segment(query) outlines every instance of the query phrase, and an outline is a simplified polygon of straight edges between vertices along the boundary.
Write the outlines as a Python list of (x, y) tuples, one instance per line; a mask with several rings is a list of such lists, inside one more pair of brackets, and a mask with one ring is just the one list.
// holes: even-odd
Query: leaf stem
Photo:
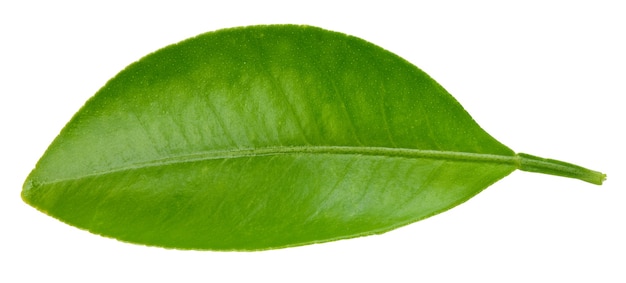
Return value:
[(605, 174), (576, 165), (556, 160), (543, 158), (523, 153), (517, 154), (518, 162), (518, 168), (523, 171), (534, 172), (579, 179), (597, 185), (601, 185), (606, 178)]

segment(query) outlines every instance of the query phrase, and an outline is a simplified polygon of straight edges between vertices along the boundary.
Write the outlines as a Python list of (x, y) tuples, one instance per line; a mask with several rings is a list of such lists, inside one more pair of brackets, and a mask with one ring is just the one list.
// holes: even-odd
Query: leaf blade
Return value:
[[(279, 129), (284, 142), (290, 145), (359, 145), (358, 140), (363, 140), (364, 146), (391, 147), (385, 124), (391, 123), (400, 148), (440, 149), (444, 147), (466, 152), (491, 152), (509, 155), (515, 154), (484, 132), (452, 97), (426, 74), (395, 55), (359, 39), (310, 27), (284, 26), (264, 26), (213, 32), (160, 50), (131, 65), (106, 84), (76, 115), (63, 131), (64, 139), (55, 141), (39, 162), (55, 161), (56, 157), (46, 157), (57, 152), (73, 160), (86, 160), (87, 164), (65, 165), (62, 170), (50, 173), (56, 176), (67, 174), (85, 174), (84, 168), (108, 171), (94, 166), (157, 159), (176, 153), (239, 148), (255, 148), (275, 145), (276, 140), (269, 139), (274, 133), (267, 129)], [(289, 90), (293, 101), (277, 99), (281, 92), (273, 90), (266, 73), (257, 71), (264, 68), (277, 69), (274, 73), (283, 90)], [(278, 49), (271, 54), (256, 51), (260, 40), (255, 37), (263, 37), (268, 45), (290, 45), (290, 50)], [(380, 88), (388, 89), (383, 98), (389, 121), (381, 122), (380, 93), (369, 93)], [(436, 129), (430, 129), (431, 120), (444, 123)], [(302, 45), (307, 45), (312, 54), (302, 55)], [(297, 117), (288, 113), (292, 110), (276, 111), (296, 107)], [(232, 37), (252, 38), (245, 44)], [(364, 64), (369, 70), (369, 76), (361, 76)], [(93, 154), (94, 148), (106, 148), (99, 154)], [(355, 57), (361, 57), (358, 62), (343, 62)], [(349, 134), (357, 132), (368, 136), (360, 137)], [(375, 53), (370, 57), (360, 56), (361, 53)], [(356, 45), (349, 50), (341, 50), (350, 44)], [(215, 109), (215, 116), (205, 109)], [(195, 117), (189, 118), (186, 113), (194, 113)], [(276, 33), (271, 39), (268, 30)], [(50, 164), (48, 171), (59, 164)], [(320, 64), (321, 57), (329, 58)], [(89, 129), (100, 129), (92, 134)], [(339, 51), (322, 51), (326, 48)], [(227, 54), (219, 58), (215, 54)], [(236, 55), (244, 57), (232, 59)]]
[[(146, 167), (110, 173), (115, 176), (98, 175), (79, 180), (67, 181), (54, 185), (61, 195), (52, 197), (48, 192), (45, 198), (57, 200), (49, 209), (40, 203), (40, 208), (73, 225), (97, 233), (127, 241), (167, 247), (222, 250), (250, 250), (299, 245), (384, 232), (440, 212), (442, 203), (461, 203), (513, 170), (513, 164), (475, 163), (464, 161), (446, 161), (397, 157), (326, 154), (287, 154), (270, 156), (204, 160), (160, 166)], [(451, 176), (470, 174), (477, 178), (475, 183), (464, 183), (444, 192), (436, 189)], [(84, 184), (108, 183), (106, 187), (89, 190), (91, 197), (85, 197)], [(265, 178), (277, 171), (283, 172), (283, 178)], [(370, 180), (386, 180), (385, 186), (371, 184)], [(162, 184), (158, 189), (149, 184), (156, 180)], [(211, 214), (201, 212), (208, 207), (214, 208)], [(142, 177), (140, 181), (132, 178), (137, 175)], [(414, 186), (421, 183), (423, 188)], [(181, 234), (187, 235), (182, 241)], [(75, 213), (77, 208), (83, 213)], [(91, 199), (93, 204), (84, 200)]]

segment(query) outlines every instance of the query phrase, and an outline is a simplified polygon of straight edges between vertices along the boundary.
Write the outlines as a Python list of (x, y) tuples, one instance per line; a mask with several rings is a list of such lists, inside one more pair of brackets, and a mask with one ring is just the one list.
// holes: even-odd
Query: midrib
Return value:
[(485, 163), (507, 164), (520, 168), (520, 158), (516, 155), (504, 155), (462, 152), (430, 150), (411, 149), (401, 148), (367, 147), (333, 146), (295, 146), (293, 147), (270, 147), (251, 149), (223, 150), (201, 152), (192, 154), (175, 156), (127, 165), (122, 167), (97, 172), (76, 177), (42, 182), (38, 184), (51, 184), (70, 181), (74, 181), (86, 178), (139, 169), (159, 166), (208, 160), (245, 158), (250, 157), (280, 155), (309, 154), (350, 155), (379, 156), (418, 159), (428, 159)]
[(391, 157), (416, 158), (441, 159), (449, 160), (464, 161), (489, 162), (494, 163), (516, 164), (516, 155), (509, 156), (490, 154), (429, 150), (398, 148), (370, 147), (332, 146), (296, 146), (294, 147), (271, 147), (251, 149), (243, 149), (205, 152), (187, 155), (171, 157), (144, 163), (146, 167), (188, 162), (216, 159), (229, 159), (262, 156), (278, 155), (301, 154), (326, 154), (349, 155), (359, 155)]

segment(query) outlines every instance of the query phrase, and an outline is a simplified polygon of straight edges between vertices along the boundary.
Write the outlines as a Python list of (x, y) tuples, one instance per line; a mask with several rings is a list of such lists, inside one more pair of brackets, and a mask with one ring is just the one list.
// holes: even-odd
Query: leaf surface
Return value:
[(605, 175), (571, 164), (515, 153), (482, 130), (454, 98), (424, 72), (394, 54), (358, 38), (309, 26), (275, 25), (236, 28), (207, 33), (164, 48), (133, 63), (111, 80), (75, 115), (49, 147), (25, 182), (21, 196), (27, 203), (69, 224), (103, 235), (134, 243), (182, 249), (255, 250), (293, 246), (380, 233), (437, 214), (463, 202), (516, 169), (573, 177), (600, 184)]

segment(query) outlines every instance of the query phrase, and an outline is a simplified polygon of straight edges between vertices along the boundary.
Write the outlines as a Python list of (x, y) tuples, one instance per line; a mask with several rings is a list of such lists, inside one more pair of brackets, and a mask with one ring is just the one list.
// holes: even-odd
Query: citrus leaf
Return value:
[(515, 153), (482, 130), (454, 98), (424, 72), (390, 52), (358, 38), (309, 26), (275, 25), (236, 28), (207, 33), (164, 48), (132, 64), (112, 79), (76, 113), (47, 150), (25, 182), (21, 197), (30, 205), (71, 225), (123, 241), (170, 248), (212, 250), (257, 250), (301, 245), (385, 232), (447, 210), (465, 201), (516, 169), (560, 175), (599, 184), (605, 179), (603, 174), (567, 163)]

